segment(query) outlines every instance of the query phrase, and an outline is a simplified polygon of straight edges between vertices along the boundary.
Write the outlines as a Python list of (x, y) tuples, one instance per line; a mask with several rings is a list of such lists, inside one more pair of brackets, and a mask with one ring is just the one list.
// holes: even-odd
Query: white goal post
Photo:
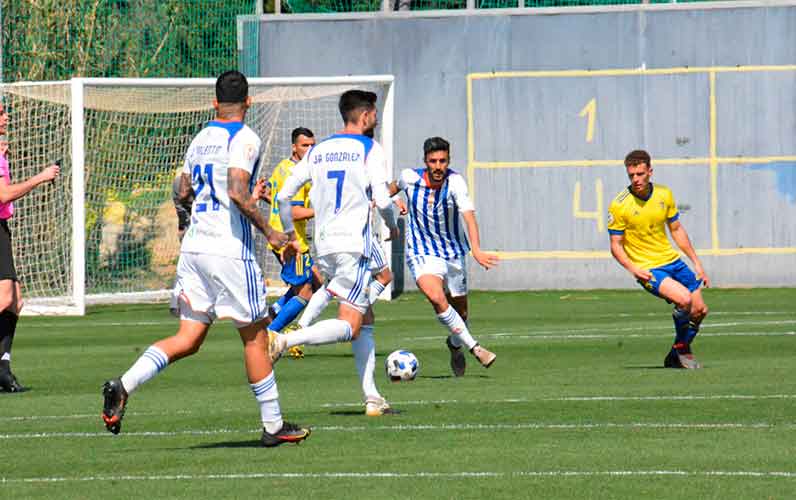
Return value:
[[(0, 85), (0, 94), (9, 113), (9, 159), (12, 181), (30, 177), (55, 160), (61, 160), (61, 177), (18, 200), (10, 222), (16, 267), (23, 288), (24, 314), (84, 315), (86, 304), (133, 303), (165, 300), (170, 296), (179, 250), (176, 214), (172, 200), (172, 182), (182, 165), (185, 152), (193, 136), (213, 117), (214, 78), (78, 78), (63, 82), (24, 82)], [(281, 78), (249, 78), (252, 103), (245, 122), (264, 140), (258, 176), (267, 178), (280, 160), (291, 155), (291, 131), (299, 126), (309, 128), (319, 140), (343, 128), (337, 105), (340, 94), (351, 87), (377, 92), (380, 115), (377, 137), (388, 157), (388, 174), (392, 174), (394, 119), (393, 75)], [(285, 290), (279, 276), (279, 267), (260, 234), (256, 241), (258, 258), (270, 295)], [(378, 227), (377, 235), (389, 259), (393, 250), (383, 223), (374, 219)], [(391, 287), (381, 297), (390, 298)], [(271, 209), (263, 202), (262, 210)]]

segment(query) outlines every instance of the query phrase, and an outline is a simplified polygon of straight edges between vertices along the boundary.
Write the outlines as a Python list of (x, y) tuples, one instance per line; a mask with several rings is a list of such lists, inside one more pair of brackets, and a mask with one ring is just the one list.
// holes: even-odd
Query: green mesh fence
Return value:
[(2, 81), (64, 80), (74, 76), (103, 77), (119, 76), (130, 77), (189, 77), (214, 76), (223, 71), (238, 67), (236, 16), (255, 13), (257, 0), (0, 0), (2, 7)]

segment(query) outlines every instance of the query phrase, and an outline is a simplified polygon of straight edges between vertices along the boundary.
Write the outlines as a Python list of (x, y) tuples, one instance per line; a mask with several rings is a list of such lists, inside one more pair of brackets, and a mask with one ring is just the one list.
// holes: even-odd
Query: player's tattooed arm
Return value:
[(180, 181), (178, 195), (178, 200), (180, 204), (184, 207), (188, 207), (189, 211), (192, 201), (193, 203), (193, 197), (194, 195), (191, 183), (191, 179), (190, 174), (182, 173), (180, 177)]
[(268, 223), (263, 213), (257, 206), (257, 200), (249, 190), (249, 186), (250, 174), (245, 170), (238, 168), (228, 168), (228, 194), (231, 201), (237, 206), (241, 213), (249, 219), (266, 237), (271, 245), (277, 248), (281, 248), (287, 241), (287, 237), (284, 233), (274, 230)]

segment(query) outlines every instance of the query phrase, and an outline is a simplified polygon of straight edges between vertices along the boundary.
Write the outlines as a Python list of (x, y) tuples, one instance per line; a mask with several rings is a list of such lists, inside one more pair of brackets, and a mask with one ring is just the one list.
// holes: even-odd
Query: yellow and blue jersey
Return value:
[(667, 236), (665, 228), (667, 224), (676, 221), (679, 217), (673, 194), (668, 187), (658, 184), (650, 184), (650, 192), (647, 198), (643, 199), (633, 194), (630, 187), (619, 193), (609, 205), (608, 230), (610, 234), (624, 235), (624, 249), (631, 261), (637, 266), (643, 269), (651, 269), (667, 265), (680, 258), (678, 252), (674, 250)]
[[(268, 181), (270, 189), (272, 200), (269, 222), (272, 228), (282, 232), (283, 228), (280, 218), (278, 205), (276, 202), (276, 196), (291, 172), (296, 163), (290, 158), (286, 158), (277, 165)], [(308, 243), (306, 234), (307, 220), (294, 221), (296, 238), (300, 245), (300, 252), (307, 253), (310, 247)], [(310, 205), (310, 199), (309, 195), (311, 184), (307, 182), (298, 192), (293, 198), (291, 202), (291, 206), (299, 206), (308, 208)], [(273, 250), (273, 248), (269, 243), (268, 248)]]

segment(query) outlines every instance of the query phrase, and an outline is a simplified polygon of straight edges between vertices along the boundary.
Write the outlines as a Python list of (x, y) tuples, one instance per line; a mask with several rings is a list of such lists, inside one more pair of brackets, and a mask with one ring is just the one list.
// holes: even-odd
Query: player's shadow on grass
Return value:
[[(365, 412), (362, 410), (336, 410), (329, 412), (329, 415), (336, 416), (364, 417), (365, 417)], [(400, 409), (392, 408), (389, 413), (384, 416), (397, 415), (402, 413), (405, 411)]]
[(31, 391), (32, 387), (26, 386), (21, 388), (21, 389), (14, 392), (9, 392), (4, 390), (0, 390), (0, 397), (6, 396), (11, 396), (22, 393)]
[(364, 417), (366, 413), (362, 410), (335, 410), (329, 412), (329, 415), (336, 416), (349, 416)]
[(260, 440), (254, 439), (255, 440), (233, 441), (229, 441), (192, 446), (191, 449), (209, 449), (232, 448), (258, 448), (262, 447)]
[(628, 370), (662, 370), (666, 369), (666, 368), (660, 365), (633, 365), (629, 366), (624, 366), (623, 369)]

